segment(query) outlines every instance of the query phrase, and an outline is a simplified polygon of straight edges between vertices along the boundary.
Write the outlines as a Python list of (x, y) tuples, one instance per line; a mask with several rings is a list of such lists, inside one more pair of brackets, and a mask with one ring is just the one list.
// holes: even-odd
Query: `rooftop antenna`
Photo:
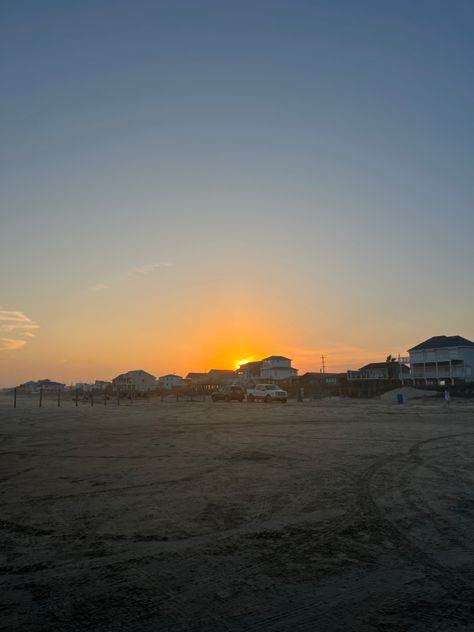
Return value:
[(325, 359), (326, 359), (324, 355), (321, 355), (322, 365), (322, 372), (324, 375), (325, 371)]

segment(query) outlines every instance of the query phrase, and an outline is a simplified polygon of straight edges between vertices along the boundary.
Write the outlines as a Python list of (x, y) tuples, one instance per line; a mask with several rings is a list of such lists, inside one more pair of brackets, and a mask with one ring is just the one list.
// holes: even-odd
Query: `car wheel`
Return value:
[(211, 397), (211, 398), (213, 402), (216, 402), (217, 400), (218, 399), (214, 396)]
[(271, 403), (272, 401), (272, 399), (270, 395), (268, 395), (264, 398), (264, 402), (267, 403)]
[(249, 402), (254, 402), (255, 400), (255, 398), (253, 394), (249, 394), (247, 398)]

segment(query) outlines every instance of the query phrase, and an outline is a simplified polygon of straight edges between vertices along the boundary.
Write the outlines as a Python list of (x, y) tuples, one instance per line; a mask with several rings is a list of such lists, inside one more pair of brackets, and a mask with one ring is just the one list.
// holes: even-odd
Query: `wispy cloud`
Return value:
[(132, 268), (116, 277), (108, 284), (101, 282), (96, 283), (87, 289), (91, 292), (99, 292), (108, 289), (115, 282), (124, 282), (148, 275), (160, 269), (172, 267), (172, 264), (168, 262), (161, 262), (157, 263), (146, 264)]
[(14, 339), (0, 337), (0, 351), (7, 350), (16, 350), (22, 348), (26, 344), (26, 340)]
[(9, 337), (0, 336), (0, 350), (15, 350), (23, 347), (27, 341), (23, 338), (33, 338), (39, 326), (31, 319), (27, 315), (20, 311), (14, 311), (0, 310), (0, 334), (5, 334)]
[(5, 321), (11, 321), (31, 323), (31, 319), (26, 316), (23, 312), (17, 311), (12, 311), (0, 310), (0, 322)]
[(96, 284), (89, 287), (89, 291), (94, 292), (99, 292), (108, 288), (108, 285), (107, 285), (103, 283), (96, 283)]
[(167, 262), (158, 263), (148, 264), (133, 268), (116, 278), (121, 281), (125, 281), (130, 280), (136, 277), (143, 276), (147, 275), (159, 269), (164, 268), (171, 267), (172, 264)]

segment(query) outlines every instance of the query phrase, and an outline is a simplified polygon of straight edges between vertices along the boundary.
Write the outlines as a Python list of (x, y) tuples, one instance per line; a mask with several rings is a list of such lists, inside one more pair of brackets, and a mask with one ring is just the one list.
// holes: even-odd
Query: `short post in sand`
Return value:
[(43, 391), (42, 385), (40, 388), (39, 399), (39, 407), (42, 407)]
[(75, 405), (77, 408), (78, 404), (78, 390), (76, 386), (75, 393)]
[(91, 390), (90, 397), (90, 402), (92, 408), (94, 404), (93, 393)]
[(17, 406), (17, 390), (18, 389), (14, 388), (14, 400), (13, 407), (16, 408)]
[(58, 388), (57, 401), (57, 406), (60, 407), (61, 397), (61, 393), (60, 388)]

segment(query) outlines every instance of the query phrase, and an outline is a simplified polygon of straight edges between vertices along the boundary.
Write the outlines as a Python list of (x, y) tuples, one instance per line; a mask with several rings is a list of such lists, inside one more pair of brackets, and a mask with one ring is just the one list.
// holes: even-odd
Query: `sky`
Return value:
[(141, 368), (157, 375), (233, 367), (238, 360), (275, 354), (289, 356), (300, 372), (320, 370), (323, 353), (327, 371), (340, 371), (400, 353), (434, 335), (460, 335), (474, 340), (473, 246), (474, 154), (474, 4), (470, 1), (208, 0), (1, 1), (0, 12), (0, 386), (41, 378), (70, 382), (112, 378), (124, 371)]

